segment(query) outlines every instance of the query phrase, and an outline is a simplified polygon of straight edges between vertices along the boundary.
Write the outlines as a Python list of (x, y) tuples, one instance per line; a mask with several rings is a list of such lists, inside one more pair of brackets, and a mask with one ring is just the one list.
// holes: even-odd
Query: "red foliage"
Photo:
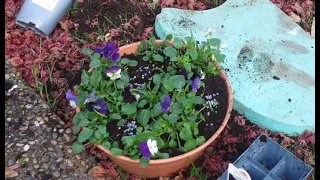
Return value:
[(160, 3), (161, 8), (173, 7), (176, 8), (187, 10), (203, 10), (207, 9), (207, 6), (201, 2), (199, 2), (196, 0), (161, 0)]

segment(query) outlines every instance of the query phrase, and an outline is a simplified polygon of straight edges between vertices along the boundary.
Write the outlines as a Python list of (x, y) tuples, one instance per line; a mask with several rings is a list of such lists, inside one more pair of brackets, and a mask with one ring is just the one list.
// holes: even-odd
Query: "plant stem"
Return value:
[(179, 149), (181, 149), (180, 138), (179, 140), (179, 135), (176, 130), (175, 131), (177, 138)]
[(105, 115), (98, 112), (99, 111), (94, 110), (94, 112), (95, 112), (99, 115), (103, 117), (107, 118), (109, 117)]
[(130, 89), (130, 91), (140, 92), (141, 93), (145, 95), (147, 95), (147, 93), (137, 89)]

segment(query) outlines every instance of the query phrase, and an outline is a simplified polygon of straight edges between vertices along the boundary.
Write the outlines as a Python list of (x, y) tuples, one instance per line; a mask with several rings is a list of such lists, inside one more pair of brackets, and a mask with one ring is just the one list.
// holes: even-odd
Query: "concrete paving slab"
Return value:
[(255, 123), (276, 132), (283, 132), (289, 135), (296, 135), (301, 134), (307, 129), (314, 132), (315, 128), (315, 40), (288, 16), (268, 0), (228, 0), (222, 5), (213, 9), (202, 11), (191, 11), (172, 8), (166, 8), (156, 17), (155, 29), (156, 33), (161, 39), (165, 39), (166, 35), (171, 34), (175, 37), (183, 38), (192, 34), (197, 40), (201, 41), (207, 38), (208, 32), (212, 32), (213, 37), (221, 39), (226, 47), (221, 51), (226, 55), (226, 59), (223, 65), (231, 82), (234, 93), (234, 108), (254, 123)]

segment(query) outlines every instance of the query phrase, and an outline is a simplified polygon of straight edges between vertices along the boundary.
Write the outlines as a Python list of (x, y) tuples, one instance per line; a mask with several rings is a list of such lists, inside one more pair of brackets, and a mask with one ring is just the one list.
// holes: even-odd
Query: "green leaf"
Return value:
[(185, 77), (182, 75), (175, 75), (173, 76), (172, 76), (168, 79), (175, 85), (173, 86), (177, 89), (181, 89), (184, 88), (186, 82), (185, 81)]
[(128, 60), (130, 61), (126, 64), (129, 65), (127, 66), (134, 67), (138, 65), (138, 62), (135, 60)]
[(190, 55), (192, 60), (196, 60), (198, 56), (198, 55), (197, 51), (193, 50), (190, 50)]
[(101, 137), (101, 133), (99, 131), (95, 131), (95, 137), (99, 139)]
[(171, 112), (174, 114), (178, 115), (182, 113), (183, 111), (183, 106), (182, 108), (179, 102), (174, 102), (171, 107)]
[(159, 102), (156, 104), (155, 104), (152, 110), (152, 112), (151, 116), (154, 117), (158, 116), (162, 111), (161, 103)]
[(87, 140), (92, 136), (93, 132), (93, 130), (89, 128), (87, 128), (83, 130), (79, 133), (78, 138), (79, 139), (77, 139), (79, 143), (85, 142)]
[(193, 132), (193, 133), (196, 137), (199, 133), (199, 131), (197, 127), (194, 127)]
[(172, 138), (169, 142), (170, 149), (171, 148), (176, 148), (177, 146), (177, 142), (173, 139)]
[(96, 61), (91, 61), (90, 64), (90, 68), (96, 68), (100, 66), (101, 65), (100, 60), (94, 60)]
[(167, 41), (171, 41), (173, 37), (173, 35), (172, 34), (168, 34), (166, 37), (166, 38)]
[(163, 140), (161, 139), (163, 138), (158, 137), (156, 138), (157, 146), (160, 150), (164, 145), (165, 144)]
[(118, 148), (111, 148), (110, 150), (112, 154), (116, 156), (120, 156), (122, 154), (122, 150)]
[(137, 105), (139, 108), (143, 108), (148, 102), (147, 100), (143, 99), (142, 100), (141, 99)]
[(192, 138), (190, 139), (189, 140), (185, 142), (184, 147), (187, 151), (190, 151), (194, 149), (195, 147), (196, 149), (196, 141)]
[(86, 55), (90, 55), (94, 53), (93, 50), (92, 50), (88, 48), (83, 48), (81, 52)]
[(194, 98), (193, 96), (193, 102), (192, 100), (193, 104), (203, 104), (204, 103), (204, 99), (203, 98), (199, 96), (195, 96)]
[(110, 115), (110, 118), (112, 119), (119, 120), (123, 118), (119, 115), (120, 114), (115, 113), (114, 113)]
[(196, 138), (196, 145), (198, 146), (203, 144), (204, 142), (205, 144), (206, 139), (202, 136), (200, 136)]
[(104, 125), (99, 125), (98, 129), (101, 134), (106, 134), (106, 126)]
[(121, 110), (125, 115), (129, 115), (135, 113), (137, 111), (137, 107), (135, 105), (129, 104), (125, 104), (127, 105), (123, 105), (121, 109)]
[(94, 89), (96, 89), (101, 81), (102, 79), (102, 77), (99, 71), (94, 71), (92, 75), (90, 77), (90, 81), (89, 81), (94, 87)]
[(86, 126), (88, 126), (90, 123), (91, 122), (87, 119), (82, 119), (77, 125), (81, 127)]
[(181, 117), (175, 114), (170, 114), (168, 120), (171, 124), (172, 123), (178, 122), (176, 121)]
[(143, 157), (140, 159), (140, 165), (143, 169), (144, 168), (149, 164), (150, 161), (151, 160)]
[(133, 136), (123, 136), (122, 138), (122, 142), (127, 146), (133, 146)]
[(187, 62), (183, 64), (183, 65), (189, 73), (191, 70), (191, 64)]
[(130, 159), (134, 160), (138, 160), (140, 156), (138, 155), (134, 155), (130, 157), (132, 158)]
[(209, 38), (209, 43), (214, 46), (217, 46), (221, 44), (221, 40), (216, 38), (211, 38), (210, 40)]
[(89, 77), (86, 71), (84, 70), (82, 70), (81, 73), (81, 82), (86, 85), (87, 85), (89, 81)]
[(158, 62), (164, 62), (164, 57), (158, 54), (154, 55), (153, 54), (153, 59)]
[(147, 125), (150, 118), (151, 114), (150, 110), (144, 109), (142, 110), (140, 110), (137, 115), (137, 121), (143, 126)]
[(112, 143), (113, 148), (114, 147), (115, 148), (119, 148), (119, 142), (115, 141)]
[(179, 58), (177, 57), (173, 57), (169, 59), (171, 60), (169, 61), (175, 62), (179, 61)]
[(74, 125), (79, 123), (82, 119), (87, 119), (88, 117), (86, 113), (82, 111), (78, 113), (74, 116), (73, 121), (73, 123)]
[(141, 142), (146, 141), (149, 139), (153, 138), (154, 136), (155, 135), (151, 132), (149, 131), (146, 131), (142, 132), (136, 135), (137, 140)]
[(76, 134), (74, 135), (78, 134), (81, 128), (80, 126), (76, 125), (74, 125), (73, 128), (73, 134)]
[(124, 89), (125, 84), (122, 80), (118, 80), (117, 79), (116, 84), (117, 89)]
[(130, 60), (127, 58), (122, 58), (120, 62), (122, 63), (120, 64), (128, 64)]
[(216, 61), (219, 62), (224, 62), (224, 61), (226, 57), (224, 54), (217, 54), (216, 56), (215, 54)]
[(100, 54), (98, 53), (93, 53), (95, 54), (91, 55), (91, 59), (90, 57), (91, 61), (98, 61), (100, 58)]
[(188, 140), (193, 138), (191, 129), (189, 128), (191, 127), (184, 127), (180, 132), (179, 134), (180, 138), (186, 141), (188, 141)]
[(174, 47), (178, 49), (182, 48), (183, 42), (182, 40), (176, 37), (175, 37), (173, 41), (174, 45)]
[(177, 52), (178, 53), (176, 49), (174, 47), (170, 46), (168, 47), (166, 47), (163, 51), (163, 53), (167, 56), (171, 58), (172, 57), (173, 57), (177, 56)]
[(117, 126), (122, 126), (126, 124), (127, 120), (126, 119), (122, 119), (117, 122)]
[(161, 153), (157, 156), (161, 159), (165, 159), (169, 158), (169, 154), (167, 153)]
[(172, 83), (174, 82), (167, 80), (166, 79), (163, 83), (163, 84), (166, 90), (167, 89), (169, 91), (173, 91), (173, 90), (175, 86), (176, 85)]
[(104, 141), (101, 145), (105, 148), (109, 150), (111, 146), (111, 143), (107, 141)]
[(77, 153), (79, 153), (83, 151), (84, 149), (83, 144), (80, 143), (76, 141), (76, 142), (73, 143), (72, 148), (72, 152), (76, 154)]
[(158, 84), (157, 85), (161, 83), (161, 75), (159, 74), (154, 74), (153, 76), (153, 80), (154, 84)]

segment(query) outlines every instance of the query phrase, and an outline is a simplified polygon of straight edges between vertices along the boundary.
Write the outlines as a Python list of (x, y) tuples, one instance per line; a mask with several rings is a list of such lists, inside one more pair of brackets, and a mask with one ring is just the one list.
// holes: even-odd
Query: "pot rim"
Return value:
[[(197, 152), (202, 151), (214, 141), (221, 133), (224, 129), (227, 124), (230, 117), (233, 105), (233, 96), (230, 82), (224, 71), (221, 68), (219, 71), (219, 76), (226, 81), (225, 82), (225, 83), (227, 87), (228, 97), (228, 105), (225, 117), (220, 126), (217, 130), (205, 143), (190, 151), (186, 153), (177, 156), (166, 158), (168, 159), (150, 159), (150, 161), (147, 167), (150, 165), (155, 164), (163, 164), (167, 163), (174, 162), (180, 159), (184, 159)], [(132, 160), (130, 157), (122, 155), (118, 156), (113, 155), (110, 151), (110, 150), (106, 149), (100, 144), (96, 146), (101, 150), (105, 152), (108, 156), (112, 156), (119, 159), (133, 163), (139, 164), (141, 160)], [(119, 50), (121, 55), (121, 57), (124, 53), (120, 51), (122, 50), (132, 46), (137, 46), (142, 42), (137, 42), (119, 47)], [(76, 109), (76, 113), (80, 112), (82, 110), (77, 105)], [(160, 43), (164, 40), (156, 40), (155, 43)], [(93, 70), (94, 69), (89, 69), (89, 72)]]

